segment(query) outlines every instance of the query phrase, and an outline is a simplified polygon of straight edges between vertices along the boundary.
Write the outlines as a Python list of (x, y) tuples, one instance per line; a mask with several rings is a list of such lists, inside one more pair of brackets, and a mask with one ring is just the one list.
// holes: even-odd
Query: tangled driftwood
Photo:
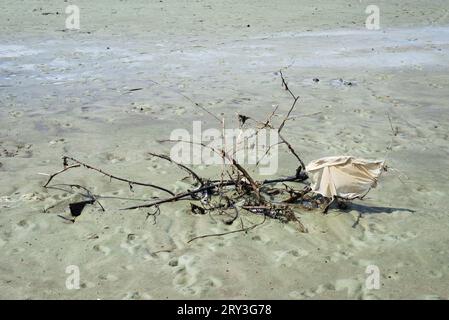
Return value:
[[(278, 116), (276, 107), (266, 120), (258, 121), (247, 116), (239, 114), (238, 119), (241, 129), (247, 122), (255, 122), (257, 132), (263, 129), (277, 130), (280, 141), (277, 145), (284, 144), (299, 163), (292, 176), (260, 181), (253, 178), (249, 173), (226, 148), (216, 149), (199, 142), (202, 148), (208, 148), (219, 155), (227, 165), (222, 165), (221, 180), (211, 180), (203, 178), (192, 169), (175, 161), (167, 155), (151, 153), (149, 155), (171, 163), (189, 174), (194, 181), (190, 190), (176, 194), (167, 188), (149, 183), (140, 182), (116, 176), (69, 156), (63, 156), (63, 169), (50, 175), (43, 187), (50, 188), (50, 183), (56, 176), (75, 168), (83, 168), (95, 171), (113, 180), (127, 183), (132, 190), (133, 185), (153, 188), (166, 193), (167, 197), (155, 199), (150, 202), (121, 209), (126, 210), (155, 208), (154, 213), (146, 213), (155, 219), (160, 212), (160, 206), (165, 203), (175, 202), (181, 200), (191, 200), (190, 206), (193, 214), (217, 213), (230, 217), (223, 222), (230, 225), (237, 221), (242, 211), (262, 216), (263, 220), (259, 223), (245, 228), (242, 219), (240, 228), (226, 233), (205, 235), (194, 238), (188, 241), (213, 236), (218, 236), (238, 232), (245, 232), (265, 222), (266, 218), (277, 219), (285, 223), (290, 222), (294, 223), (300, 232), (308, 231), (295, 214), (294, 209), (304, 209), (309, 210), (323, 207), (326, 212), (332, 200), (315, 193), (310, 193), (311, 189), (306, 182), (308, 176), (305, 170), (305, 165), (298, 153), (281, 133), (299, 99), (290, 89), (281, 71), (280, 74), (282, 86), (292, 98), (292, 104), (278, 126), (274, 125), (274, 115)], [(71, 205), (72, 216), (78, 216), (86, 204), (98, 203), (104, 211), (104, 208), (99, 201), (100, 196), (92, 194), (87, 188), (71, 184), (67, 186), (74, 188), (83, 189), (88, 200)], [(201, 106), (201, 109), (212, 115), (221, 125), (224, 131), (224, 120), (217, 117)], [(299, 188), (289, 186), (285, 182), (298, 182)], [(179, 140), (166, 140), (162, 142), (179, 142)], [(268, 153), (273, 146), (268, 146), (266, 153)]]

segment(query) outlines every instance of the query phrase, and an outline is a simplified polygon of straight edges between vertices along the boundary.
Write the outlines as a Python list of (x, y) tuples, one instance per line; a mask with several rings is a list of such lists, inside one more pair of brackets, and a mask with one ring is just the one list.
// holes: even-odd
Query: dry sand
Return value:
[[(381, 31), (370, 31), (364, 28), (366, 1), (216, 1), (77, 1), (81, 11), (81, 31), (64, 31), (64, 8), (68, 3), (61, 1), (6, 1), (0, 3), (0, 299), (54, 298), (59, 299), (218, 299), (241, 298), (299, 299), (449, 298), (448, 173), (449, 27), (446, 1), (378, 1), (381, 11)], [(118, 211), (128, 201), (104, 198), (105, 214), (96, 206), (88, 206), (75, 224), (68, 224), (56, 215), (68, 212), (68, 203), (80, 198), (72, 193), (41, 188), (46, 178), (38, 173), (51, 173), (61, 168), (60, 156), (68, 154), (121, 176), (168, 185), (178, 192), (186, 187), (178, 180), (183, 176), (166, 163), (150, 159), (146, 153), (170, 150), (155, 140), (168, 138), (174, 128), (191, 128), (193, 120), (204, 119), (204, 126), (215, 126), (212, 120), (182, 96), (181, 92), (218, 114), (223, 112), (231, 118), (238, 112), (260, 117), (271, 111), (274, 103), (287, 110), (291, 100), (281, 88), (276, 70), (289, 66), (285, 73), (292, 89), (302, 97), (294, 115), (306, 115), (287, 125), (285, 132), (306, 161), (330, 155), (349, 154), (372, 159), (383, 158), (392, 134), (386, 112), (399, 130), (387, 159), (391, 170), (382, 177), (381, 184), (363, 201), (355, 201), (348, 211), (331, 210), (327, 217), (317, 212), (298, 213), (310, 232), (301, 235), (291, 225), (270, 221), (246, 234), (240, 233), (186, 243), (193, 236), (236, 229), (221, 222), (220, 218), (190, 215), (187, 202), (164, 205), (155, 226), (143, 211)], [(105, 196), (148, 198), (161, 193), (137, 187), (132, 194), (127, 186), (81, 170), (56, 178), (54, 183), (77, 182)], [(68, 265), (79, 265), (81, 281), (80, 290), (67, 290), (65, 270)], [(379, 266), (381, 288), (370, 291), (365, 285), (367, 265)], [(278, 176), (291, 174), (297, 165), (286, 152), (281, 152)], [(198, 167), (199, 172), (208, 176), (215, 168)], [(246, 215), (247, 223), (261, 221), (259, 216)], [(339, 79), (353, 83), (345, 86)], [(55, 206), (45, 214), (43, 209)]]

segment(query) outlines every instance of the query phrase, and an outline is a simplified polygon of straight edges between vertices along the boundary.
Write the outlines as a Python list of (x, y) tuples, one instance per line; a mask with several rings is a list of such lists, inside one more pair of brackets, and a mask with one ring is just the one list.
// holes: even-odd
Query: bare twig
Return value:
[(172, 163), (184, 170), (188, 172), (202, 187), (204, 185), (204, 181), (191, 169), (187, 167), (182, 164), (176, 162), (169, 157), (169, 156), (161, 154), (157, 154), (149, 152), (150, 155), (163, 159)]
[(246, 170), (246, 169), (241, 166), (236, 160), (227, 153), (223, 151), (224, 150), (219, 151), (214, 148), (207, 145), (201, 142), (188, 141), (184, 140), (173, 139), (169, 139), (167, 140), (159, 140), (159, 142), (180, 142), (194, 144), (199, 145), (205, 148), (207, 148), (211, 150), (219, 155), (223, 158), (228, 160), (235, 168), (243, 174), (243, 175), (248, 181), (256, 194), (257, 197), (260, 198), (260, 194), (258, 185), (257, 185), (253, 179)]
[(266, 216), (264, 215), (263, 221), (259, 223), (246, 228), (242, 227), (241, 229), (231, 231), (222, 233), (210, 234), (203, 235), (195, 237), (186, 242), (189, 243), (190, 243), (195, 240), (200, 239), (211, 237), (223, 236), (226, 235), (241, 232), (245, 232), (245, 233), (263, 224), (266, 220)]
[(66, 166), (61, 170), (55, 173), (51, 174), (49, 178), (45, 184), (44, 183), (43, 187), (47, 187), (48, 185), (54, 177), (70, 169), (80, 167), (80, 164), (73, 164), (75, 165), (67, 166)]
[(398, 132), (398, 128), (396, 127), (395, 129), (393, 126), (391, 118), (389, 113), (387, 113), (387, 115), (389, 122), (390, 126), (393, 136), (397, 136)]
[(87, 192), (87, 194), (83, 195), (83, 196), (92, 200), (98, 204), (103, 212), (105, 211), (105, 209), (98, 199), (98, 196), (94, 194), (87, 188), (81, 185), (77, 184), (55, 184), (46, 188), (54, 188), (58, 186), (67, 186), (71, 188), (76, 188), (81, 189)]
[[(209, 185), (201, 187), (195, 190), (181, 193), (169, 198), (158, 200), (154, 202), (147, 204), (134, 206), (121, 209), (119, 210), (129, 210), (141, 208), (146, 208), (153, 207), (153, 206), (165, 203), (177, 201), (183, 198), (184, 198), (216, 188), (218, 184), (212, 184), (214, 185)], [(226, 185), (233, 185), (234, 183), (233, 181), (231, 182), (226, 183)]]
[[(173, 196), (175, 194), (171, 191), (162, 187), (153, 184), (138, 182), (123, 178), (107, 173), (100, 169), (94, 167), (68, 156), (63, 156), (64, 169), (50, 176), (50, 178), (44, 186), (45, 188), (52, 179), (59, 174), (63, 173), (69, 169), (81, 166), (98, 172), (110, 178), (111, 179), (126, 182), (131, 186), (133, 185), (137, 185), (151, 187), (168, 193)], [(68, 160), (77, 163), (74, 165), (67, 166)]]
[(290, 117), (291, 112), (292, 112), (296, 105), (300, 97), (299, 96), (295, 96), (288, 86), (283, 75), (282, 71), (280, 71), (281, 79), (282, 79), (282, 83), (286, 91), (288, 91), (291, 96), (292, 96), (293, 100), (293, 102), (289, 110), (280, 125), (278, 129), (279, 138), (280, 138), (283, 143), (285, 143), (290, 151), (296, 158), (300, 163), (302, 169), (305, 169), (305, 164), (288, 141), (281, 135), (281, 132), (286, 122)]

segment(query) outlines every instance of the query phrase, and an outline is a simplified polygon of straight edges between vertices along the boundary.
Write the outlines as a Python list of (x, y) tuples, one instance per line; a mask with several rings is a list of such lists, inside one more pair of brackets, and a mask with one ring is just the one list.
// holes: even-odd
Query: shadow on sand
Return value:
[(345, 211), (355, 210), (362, 214), (376, 214), (385, 213), (390, 214), (394, 212), (405, 212), (414, 213), (417, 211), (410, 209), (406, 208), (388, 207), (380, 207), (364, 205), (363, 204), (351, 203)]

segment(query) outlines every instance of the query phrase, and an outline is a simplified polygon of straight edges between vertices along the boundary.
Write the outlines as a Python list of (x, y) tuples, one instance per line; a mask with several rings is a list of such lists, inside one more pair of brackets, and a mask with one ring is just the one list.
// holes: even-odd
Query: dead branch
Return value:
[(286, 122), (290, 117), (291, 112), (292, 112), (296, 105), (300, 97), (299, 96), (295, 96), (288, 86), (283, 75), (282, 71), (280, 71), (281, 79), (282, 79), (282, 83), (286, 91), (288, 91), (291, 96), (292, 96), (293, 100), (293, 102), (288, 112), (281, 123), (281, 124), (278, 129), (278, 134), (283, 143), (286, 144), (291, 153), (293, 154), (300, 163), (301, 165), (301, 169), (304, 170), (305, 168), (305, 164), (296, 152), (292, 146), (281, 134), (281, 132), (284, 127)]
[[(156, 185), (134, 181), (116, 176), (105, 172), (103, 170), (99, 169), (68, 156), (63, 156), (64, 169), (56, 173), (51, 175), (49, 179), (43, 187), (47, 187), (48, 183), (56, 176), (62, 173), (67, 171), (72, 168), (80, 167), (81, 166), (98, 172), (108, 177), (112, 180), (116, 180), (124, 182), (127, 182), (132, 189), (132, 185), (138, 185), (142, 186), (151, 187), (168, 193), (171, 195), (175, 195), (172, 191)], [(68, 166), (68, 160), (76, 163), (77, 164)]]
[(259, 191), (259, 187), (258, 186), (246, 170), (246, 169), (241, 166), (234, 158), (224, 151), (222, 150), (220, 151), (203, 143), (199, 142), (180, 140), (182, 139), (168, 139), (166, 140), (159, 140), (159, 142), (180, 142), (199, 145), (205, 148), (207, 148), (221, 156), (224, 159), (228, 160), (237, 170), (241, 172), (246, 179), (247, 179), (257, 196), (260, 197)]
[(259, 223), (246, 228), (244, 227), (240, 228), (240, 229), (222, 233), (210, 234), (203, 235), (192, 238), (191, 239), (186, 242), (189, 243), (190, 243), (195, 240), (200, 239), (211, 237), (215, 237), (222, 236), (235, 233), (241, 232), (245, 232), (245, 233), (263, 224), (266, 220), (266, 216), (264, 216), (263, 221)]
[[(215, 188), (220, 184), (212, 184), (214, 185), (209, 185), (202, 187), (199, 188), (195, 190), (184, 192), (169, 198), (158, 200), (154, 202), (147, 204), (134, 206), (120, 209), (121, 210), (129, 210), (141, 208), (147, 208), (166, 203), (177, 201), (183, 198), (189, 197), (190, 196), (191, 197), (196, 194), (201, 193)], [(232, 185), (235, 181), (231, 181), (224, 184), (225, 185)]]
[[(219, 180), (211, 180), (203, 178), (192, 169), (171, 159), (168, 155), (149, 152), (151, 156), (167, 161), (186, 172), (197, 182), (192, 185), (192, 189), (176, 194), (164, 187), (148, 183), (144, 183), (113, 175), (69, 156), (63, 156), (63, 169), (49, 176), (44, 188), (52, 188), (49, 184), (53, 178), (73, 168), (83, 167), (97, 172), (110, 179), (128, 183), (131, 190), (134, 185), (149, 187), (157, 189), (169, 194), (166, 198), (155, 197), (151, 202), (126, 207), (119, 210), (130, 210), (144, 208), (155, 208), (155, 212), (147, 212), (146, 221), (151, 215), (154, 225), (161, 210), (159, 205), (189, 199), (192, 213), (200, 215), (215, 213), (226, 216), (223, 223), (230, 225), (240, 217), (241, 225), (240, 229), (217, 234), (209, 234), (195, 237), (189, 240), (188, 243), (198, 239), (240, 232), (247, 232), (264, 223), (267, 217), (285, 222), (294, 222), (300, 232), (308, 232), (295, 214), (292, 208), (304, 208), (309, 211), (311, 206), (318, 206), (318, 202), (309, 195), (310, 187), (306, 186), (299, 190), (294, 187), (277, 184), (288, 182), (301, 183), (308, 179), (304, 163), (298, 153), (283, 135), (283, 130), (287, 121), (293, 120), (292, 113), (298, 102), (300, 97), (295, 95), (290, 89), (281, 70), (280, 74), (283, 88), (289, 93), (293, 100), (291, 105), (277, 128), (273, 122), (274, 117), (279, 117), (277, 105), (265, 121), (256, 120), (248, 116), (236, 114), (240, 130), (250, 122), (255, 124), (256, 135), (262, 130), (267, 128), (276, 130), (280, 139), (279, 144), (285, 144), (292, 155), (297, 159), (300, 164), (296, 170), (294, 175), (258, 181), (252, 177), (247, 168), (237, 161), (234, 151), (228, 150), (226, 145), (225, 122), (186, 96), (195, 105), (219, 121), (222, 127), (223, 146), (219, 148), (214, 148), (202, 142), (178, 140), (162, 140), (158, 142), (178, 142), (199, 145), (212, 151), (220, 156), (223, 162)], [(263, 221), (248, 227), (244, 227), (240, 212), (240, 208), (249, 213), (263, 216)], [(76, 203), (79, 207), (97, 202), (104, 212), (104, 207), (98, 202), (98, 198), (106, 198), (94, 194), (84, 187), (72, 184), (71, 187), (75, 187), (85, 190), (90, 200)], [(244, 132), (240, 131), (237, 141), (241, 140)], [(273, 146), (269, 146), (264, 156), (268, 153)], [(145, 201), (141, 199), (126, 199)], [(259, 166), (260, 159), (255, 166)]]
[(187, 167), (182, 164), (176, 162), (169, 157), (169, 156), (161, 154), (157, 154), (149, 152), (150, 155), (156, 157), (163, 159), (172, 163), (179, 167), (185, 171), (187, 171), (202, 187), (204, 184), (204, 183), (203, 179), (198, 176), (194, 171)]
[(87, 192), (87, 194), (83, 195), (85, 197), (90, 199), (93, 203), (97, 203), (100, 207), (103, 212), (105, 211), (105, 209), (98, 199), (98, 196), (93, 193), (87, 188), (81, 185), (77, 184), (57, 184), (48, 188), (53, 188), (58, 185), (67, 186), (71, 188), (76, 188), (81, 189)]
[(45, 184), (44, 183), (43, 187), (47, 187), (48, 185), (54, 177), (70, 169), (79, 167), (82, 165), (78, 164), (73, 164), (75, 165), (67, 166), (63, 166), (65, 167), (61, 170), (55, 173), (51, 174), (49, 178)]
[[(130, 210), (142, 208), (149, 208), (158, 205), (177, 201), (190, 196), (193, 200), (195, 195), (209, 190), (213, 190), (221, 186), (222, 187), (232, 186), (236, 184), (236, 180), (215, 180), (210, 182), (211, 184), (198, 188), (198, 189), (186, 191), (165, 199), (161, 199), (148, 204), (139, 205), (123, 208), (119, 210)], [(298, 175), (282, 178), (264, 180), (259, 184), (263, 185), (285, 182), (300, 182), (305, 181), (308, 177), (306, 173), (302, 172)]]

